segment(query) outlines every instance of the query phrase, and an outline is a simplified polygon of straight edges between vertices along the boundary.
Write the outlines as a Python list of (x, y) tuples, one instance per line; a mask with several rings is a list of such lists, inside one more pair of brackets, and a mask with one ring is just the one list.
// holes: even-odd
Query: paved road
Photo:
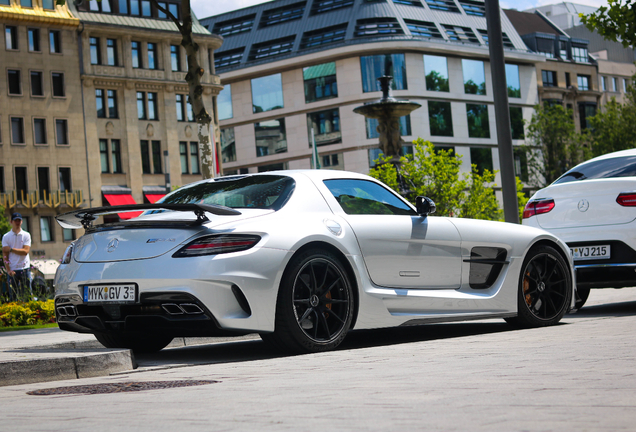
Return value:
[[(308, 431), (372, 430), (387, 431), (439, 430), (476, 431), (632, 431), (636, 430), (636, 288), (632, 289), (593, 291), (587, 306), (577, 314), (567, 316), (562, 325), (544, 329), (515, 330), (500, 321), (430, 325), (423, 327), (353, 333), (338, 352), (282, 357), (257, 340), (166, 350), (151, 356), (137, 357), (141, 366), (137, 371), (105, 377), (0, 388), (1, 430), (84, 431), (140, 430), (167, 431), (237, 430)], [(26, 391), (76, 385), (177, 380), (213, 380), (217, 383), (192, 387), (93, 395), (33, 396)]]

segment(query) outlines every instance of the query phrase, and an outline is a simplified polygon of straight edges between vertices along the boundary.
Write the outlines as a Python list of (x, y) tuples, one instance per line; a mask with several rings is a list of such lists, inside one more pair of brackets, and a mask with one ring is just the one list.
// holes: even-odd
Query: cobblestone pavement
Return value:
[[(80, 431), (146, 430), (159, 431), (246, 430), (299, 431), (416, 431), (634, 431), (636, 423), (636, 347), (636, 289), (593, 291), (586, 307), (577, 314), (568, 315), (560, 326), (516, 331), (502, 321), (492, 320), (470, 323), (438, 324), (421, 327), (351, 333), (343, 347), (335, 352), (295, 356), (281, 356), (256, 339), (194, 347), (170, 349), (137, 359), (141, 366), (138, 370), (104, 377), (5, 387), (0, 388), (1, 430)], [(32, 396), (27, 391), (77, 385), (178, 380), (213, 380), (217, 383), (189, 387), (90, 395)]]

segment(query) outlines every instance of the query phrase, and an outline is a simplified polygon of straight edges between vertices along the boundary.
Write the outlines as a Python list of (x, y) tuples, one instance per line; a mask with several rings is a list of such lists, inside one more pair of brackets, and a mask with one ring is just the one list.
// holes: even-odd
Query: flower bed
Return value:
[(30, 325), (53, 323), (55, 322), (54, 300), (39, 301), (35, 301), (13, 302), (0, 304), (0, 327), (8, 327)]

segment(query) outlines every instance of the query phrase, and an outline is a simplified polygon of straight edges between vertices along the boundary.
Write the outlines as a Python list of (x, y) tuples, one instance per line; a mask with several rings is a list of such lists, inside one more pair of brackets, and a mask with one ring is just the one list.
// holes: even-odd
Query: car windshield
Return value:
[(252, 208), (278, 210), (287, 202), (295, 187), (295, 182), (291, 177), (271, 175), (256, 175), (244, 177), (226, 179), (220, 178), (213, 182), (204, 182), (181, 188), (164, 197), (159, 203), (182, 204), (192, 203), (201, 204), (211, 204), (220, 205), (232, 208)]
[(556, 184), (593, 179), (597, 179), (636, 176), (636, 156), (621, 157), (591, 161), (581, 165), (567, 172), (552, 184)]

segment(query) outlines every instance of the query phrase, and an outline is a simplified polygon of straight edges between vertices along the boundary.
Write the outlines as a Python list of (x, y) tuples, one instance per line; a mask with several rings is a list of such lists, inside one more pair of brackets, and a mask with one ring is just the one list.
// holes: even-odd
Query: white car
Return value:
[(556, 235), (568, 244), (573, 258), (576, 271), (577, 298), (576, 309), (582, 307), (588, 297), (591, 288), (616, 288), (636, 286), (636, 148), (603, 155), (585, 162), (571, 169), (550, 185), (534, 194), (525, 207), (522, 224), (542, 228)]
[[(309, 170), (274, 172), (201, 181), (176, 190), (156, 204), (82, 209), (56, 217), (63, 228), (85, 227), (86, 233), (67, 250), (55, 277), (57, 322), (62, 330), (92, 333), (106, 346), (148, 351), (163, 349), (173, 337), (259, 332), (264, 340), (291, 351), (310, 352), (336, 348), (350, 330), (500, 317), (520, 326), (532, 327), (556, 324), (573, 305), (574, 275), (567, 245), (544, 230), (507, 223), (429, 216), (436, 206), (430, 199), (419, 197), (417, 208), (381, 183), (365, 175), (339, 171)], [(132, 210), (147, 210), (138, 218), (117, 223), (93, 225), (99, 215)]]

